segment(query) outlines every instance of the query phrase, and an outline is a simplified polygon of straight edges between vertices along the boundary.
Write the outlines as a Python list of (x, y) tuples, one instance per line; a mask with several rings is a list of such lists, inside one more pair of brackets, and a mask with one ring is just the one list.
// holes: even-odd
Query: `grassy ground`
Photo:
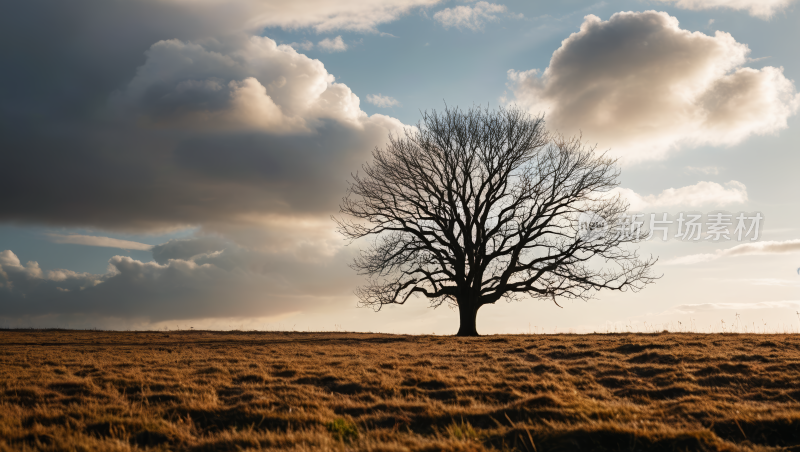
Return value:
[(52, 331), (0, 331), (0, 451), (24, 449), (55, 450), (245, 450), (249, 449), (304, 450), (432, 450), (609, 451), (733, 451), (800, 450), (800, 335), (702, 335), (692, 334), (524, 335), (472, 338), (333, 333), (149, 332), (131, 333)]

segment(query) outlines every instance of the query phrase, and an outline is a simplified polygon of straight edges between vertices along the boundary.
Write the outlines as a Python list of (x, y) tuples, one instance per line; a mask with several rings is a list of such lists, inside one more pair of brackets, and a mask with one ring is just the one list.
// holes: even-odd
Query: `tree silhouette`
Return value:
[[(477, 336), (476, 318), (479, 308), (502, 299), (513, 300), (525, 296), (552, 299), (588, 299), (596, 289), (639, 290), (655, 279), (650, 273), (654, 259), (642, 260), (624, 244), (639, 240), (638, 234), (631, 234), (626, 222), (602, 229), (602, 219), (622, 219), (629, 205), (607, 192), (618, 185), (617, 162), (582, 145), (580, 137), (568, 138), (546, 132), (543, 117), (533, 117), (518, 108), (491, 110), (474, 107), (466, 111), (446, 107), (444, 113), (426, 112), (416, 129), (407, 129), (404, 137), (390, 137), (385, 149), (374, 149), (372, 162), (363, 165), (362, 172), (353, 175), (340, 211), (352, 218), (335, 219), (342, 235), (351, 240), (373, 237), (373, 241), (351, 265), (370, 282), (356, 290), (361, 304), (378, 310), (386, 304), (404, 304), (413, 293), (426, 296), (434, 308), (446, 302), (460, 311), (459, 336)], [(599, 219), (595, 229), (581, 229), (581, 219)]]

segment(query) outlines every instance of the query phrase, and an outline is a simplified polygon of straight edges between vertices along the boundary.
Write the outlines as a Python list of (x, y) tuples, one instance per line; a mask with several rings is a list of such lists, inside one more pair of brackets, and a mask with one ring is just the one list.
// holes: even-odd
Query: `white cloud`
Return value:
[(719, 249), (712, 253), (696, 254), (684, 256), (665, 261), (664, 265), (688, 265), (716, 260), (725, 257), (749, 255), (764, 255), (779, 254), (796, 253), (800, 252), (800, 239), (795, 240), (781, 241), (765, 241), (749, 243), (745, 243), (726, 249)]
[[(370, 122), (394, 123), (394, 127), (401, 127), (399, 121), (379, 116), (368, 117), (359, 107), (360, 101), (345, 84), (336, 83), (320, 62), (298, 53), (289, 45), (277, 45), (275, 41), (264, 37), (252, 37), (248, 40), (233, 42), (218, 50), (213, 43), (203, 45), (175, 40), (160, 41), (147, 50), (147, 60), (123, 92), (117, 95), (115, 102), (120, 109), (136, 116), (139, 122), (160, 128), (171, 127), (207, 130), (258, 130), (281, 134), (312, 131), (323, 119), (332, 119), (358, 127)], [(338, 36), (334, 41), (324, 40), (318, 45), (334, 49), (345, 45)]]
[(18, 257), (14, 253), (9, 250), (6, 250), (0, 253), (0, 274), (6, 281), (10, 281), (9, 273), (19, 273), (31, 278), (43, 278), (43, 273), (36, 262), (28, 262), (24, 267), (21, 263)]
[(550, 126), (568, 134), (582, 132), (585, 138), (629, 162), (663, 158), (669, 151), (684, 146), (713, 145), (733, 145), (751, 136), (774, 133), (787, 127), (787, 119), (799, 109), (800, 99), (793, 82), (784, 76), (782, 68), (766, 67), (758, 70), (741, 66), (747, 62), (749, 47), (736, 41), (730, 34), (718, 31), (712, 36), (680, 29), (677, 19), (662, 12), (648, 11), (615, 13), (607, 22), (593, 15), (587, 16), (579, 31), (568, 37), (554, 53), (547, 70), (509, 71), (509, 86), (513, 91), (517, 102), (536, 114), (544, 112)]
[(439, 11), (434, 14), (433, 18), (440, 23), (446, 28), (454, 27), (460, 29), (469, 29), (475, 31), (482, 30), (486, 21), (495, 21), (499, 19), (497, 14), (504, 13), (508, 10), (504, 5), (489, 3), (485, 1), (479, 1), (473, 7), (469, 6), (457, 6), (453, 8), (449, 8)]
[(161, 0), (166, 3), (190, 6), (193, 13), (213, 18), (218, 22), (242, 25), (247, 31), (254, 31), (269, 27), (282, 27), (287, 29), (312, 28), (319, 32), (329, 32), (335, 30), (349, 30), (365, 32), (375, 32), (378, 25), (396, 20), (414, 9), (432, 6), (441, 0), (304, 0), (280, 1), (247, 0)]
[(152, 245), (131, 241), (100, 236), (91, 236), (75, 234), (65, 234), (48, 233), (47, 236), (52, 242), (62, 244), (74, 244), (91, 246), (116, 248), (128, 250), (150, 250)]
[[(312, 27), (318, 32), (326, 32), (334, 30), (349, 30), (369, 32), (374, 32), (377, 25), (393, 21), (415, 8), (432, 6), (441, 0), (348, 0), (332, 2), (328, 0), (305, 0), (286, 2), (266, 2), (255, 0), (249, 1), (261, 13), (251, 19), (251, 23), (258, 26), (279, 26), (287, 28)], [(219, 0), (224, 4), (228, 1)]]
[(291, 47), (297, 50), (303, 50), (307, 51), (312, 49), (315, 45), (310, 41), (307, 40), (300, 43), (294, 42), (287, 44)]
[(347, 50), (348, 46), (343, 40), (341, 36), (338, 36), (333, 39), (326, 38), (317, 43), (318, 47), (325, 51), (330, 52), (342, 52)]
[[(249, 216), (283, 215), (326, 218), (337, 210), (350, 172), (369, 158), (371, 150), (386, 143), (388, 134), (401, 132), (404, 125), (396, 119), (380, 114), (367, 115), (361, 108), (360, 99), (345, 84), (337, 83), (322, 63), (265, 37), (230, 36), (196, 41), (167, 40), (154, 43), (145, 53), (144, 62), (129, 69), (129, 82), (113, 95), (100, 120), (86, 119), (79, 128), (44, 127), (62, 130), (63, 134), (40, 134), (26, 152), (19, 153), (24, 168), (31, 168), (49, 156), (61, 155), (59, 145), (82, 150), (68, 161), (79, 170), (80, 185), (65, 180), (78, 174), (47, 167), (53, 171), (37, 171), (32, 181), (41, 189), (27, 192), (31, 202), (18, 198), (14, 212), (5, 211), (6, 219), (131, 232), (207, 226), (211, 223), (236, 223)], [(47, 208), (45, 200), (55, 196), (62, 200), (58, 209)], [(11, 186), (20, 175), (4, 180)]]
[(796, 0), (659, 0), (663, 2), (671, 3), (680, 8), (692, 10), (704, 10), (720, 8), (727, 8), (737, 10), (747, 10), (751, 16), (767, 19), (786, 8)]
[(387, 108), (399, 105), (399, 102), (394, 98), (389, 96), (385, 96), (380, 93), (376, 95), (372, 94), (367, 95), (367, 102), (381, 108)]
[(683, 206), (688, 207), (707, 206), (717, 208), (733, 204), (740, 204), (746, 202), (748, 198), (746, 186), (738, 181), (730, 181), (722, 185), (714, 182), (702, 181), (694, 185), (667, 189), (656, 195), (640, 195), (629, 189), (619, 187), (611, 191), (611, 194), (617, 194), (626, 199), (630, 205), (630, 209), (634, 211), (640, 211), (650, 208), (659, 207)]
[[(63, 269), (44, 272), (36, 261), (29, 261), (23, 266), (16, 254), (9, 250), (0, 252), (0, 287), (5, 288), (7, 293), (17, 290), (21, 286), (23, 290), (30, 289), (30, 282), (39, 280), (44, 281), (60, 282), (71, 279), (79, 283), (75, 286), (79, 288), (92, 287), (100, 283), (103, 279), (99, 276), (87, 273), (81, 273)], [(69, 291), (69, 289), (60, 288), (60, 291)]]
[[(252, 218), (301, 211), (300, 216), (309, 216), (306, 206), (327, 200), (316, 208), (330, 229), (329, 215), (345, 189), (343, 181), (351, 170), (369, 157), (369, 150), (384, 143), (388, 134), (401, 131), (404, 126), (399, 120), (379, 114), (367, 115), (360, 107), (360, 100), (346, 85), (335, 82), (322, 63), (265, 37), (252, 37), (244, 40), (196, 43), (173, 40), (157, 42), (148, 51), (146, 60), (125, 89), (117, 94), (113, 103), (123, 120), (136, 121), (138, 126), (155, 131), (169, 129), (195, 137), (196, 141), (177, 150), (170, 161), (184, 165), (184, 170), (171, 173), (181, 181), (169, 180), (166, 185), (189, 191), (182, 200), (197, 199), (203, 205), (182, 212), (207, 213), (200, 221), (201, 225), (224, 223), (250, 225)], [(203, 196), (196, 190), (207, 191)]]

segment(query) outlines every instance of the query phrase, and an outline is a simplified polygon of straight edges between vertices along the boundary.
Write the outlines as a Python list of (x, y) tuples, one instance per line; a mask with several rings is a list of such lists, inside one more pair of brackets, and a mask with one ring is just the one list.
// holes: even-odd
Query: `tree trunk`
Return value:
[(459, 303), (460, 327), (456, 335), (456, 336), (469, 337), (475, 337), (479, 336), (476, 327), (476, 322), (477, 312), (480, 306), (478, 303), (463, 302), (465, 303)]

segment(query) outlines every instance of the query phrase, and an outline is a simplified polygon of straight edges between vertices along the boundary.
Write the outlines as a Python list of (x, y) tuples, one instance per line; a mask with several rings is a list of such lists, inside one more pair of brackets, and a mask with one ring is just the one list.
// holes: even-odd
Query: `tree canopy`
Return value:
[[(426, 296), (435, 308), (446, 302), (460, 311), (460, 335), (477, 335), (476, 317), (479, 307), (502, 299), (513, 300), (525, 297), (550, 299), (557, 304), (559, 299), (589, 299), (597, 290), (639, 290), (656, 279), (650, 274), (655, 259), (642, 260), (627, 244), (639, 240), (638, 234), (629, 234), (627, 223), (618, 223), (629, 206), (619, 197), (608, 193), (618, 185), (619, 170), (616, 161), (583, 144), (580, 137), (569, 138), (546, 131), (544, 117), (534, 117), (516, 107), (492, 110), (475, 107), (465, 111), (455, 108), (423, 113), (422, 121), (403, 136), (390, 136), (387, 146), (373, 150), (372, 160), (353, 176), (340, 209), (348, 218), (336, 219), (340, 231), (347, 239), (373, 239), (351, 266), (370, 281), (355, 291), (362, 305), (378, 309), (387, 304), (404, 304), (412, 294)], [(598, 219), (595, 229), (586, 230), (586, 219)]]

